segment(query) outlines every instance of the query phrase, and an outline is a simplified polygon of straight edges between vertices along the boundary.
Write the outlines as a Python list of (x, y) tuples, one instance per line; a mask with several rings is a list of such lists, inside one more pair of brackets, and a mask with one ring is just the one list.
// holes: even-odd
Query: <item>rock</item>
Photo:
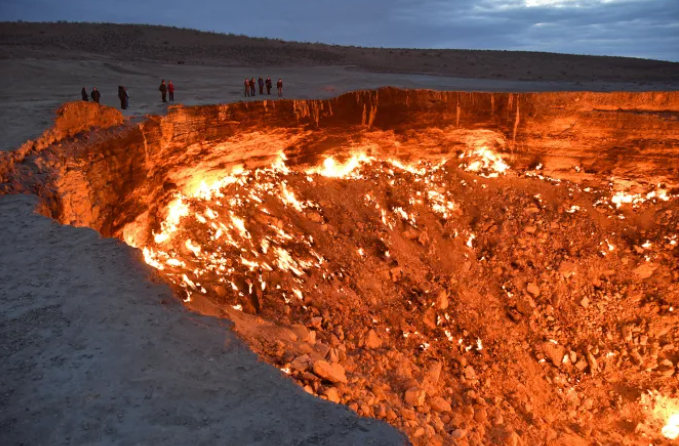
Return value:
[(537, 228), (534, 226), (526, 226), (524, 229), (526, 233), (532, 234), (536, 232)]
[(427, 232), (423, 231), (418, 235), (418, 241), (422, 246), (426, 246), (429, 242), (430, 240), (428, 235)]
[(580, 305), (584, 308), (588, 308), (590, 303), (589, 299), (586, 297), (585, 297), (580, 301)]
[(476, 409), (474, 416), (474, 420), (479, 423), (484, 424), (487, 420), (487, 412), (485, 408), (481, 407)]
[(530, 283), (527, 285), (527, 289), (528, 293), (529, 293), (535, 297), (538, 297), (540, 294), (540, 289), (538, 285), (534, 283)]
[(382, 345), (382, 341), (378, 334), (374, 331), (376, 330), (371, 329), (368, 333), (365, 343), (365, 346), (370, 349), (377, 349), (381, 347)]
[(628, 353), (633, 364), (637, 365), (641, 365), (643, 363), (643, 359), (640, 354), (638, 350), (635, 348)]
[(310, 359), (309, 355), (304, 354), (306, 355), (303, 355), (299, 356), (292, 361), (290, 365), (291, 369), (301, 372), (302, 372), (306, 371), (309, 367), (310, 363)]
[(584, 357), (580, 357), (580, 358), (575, 365), (576, 369), (577, 369), (582, 372), (583, 371), (587, 368), (588, 364), (585, 358)]
[(438, 383), (441, 373), (443, 365), (441, 361), (433, 361), (429, 366), (426, 371), (425, 377), (428, 383), (432, 385), (436, 385)]
[(470, 365), (468, 365), (464, 370), (464, 377), (469, 380), (473, 380), (476, 379), (476, 374), (474, 368)]
[(517, 433), (512, 431), (505, 437), (504, 441), (504, 445), (509, 446), (519, 446), (523, 444), (523, 443)]
[(467, 433), (468, 432), (464, 429), (456, 429), (451, 433), (451, 437), (455, 439), (460, 439), (466, 437)]
[(334, 403), (338, 404), (340, 403), (340, 399), (339, 394), (336, 388), (332, 387), (326, 389), (323, 394), (325, 395), (328, 400)]
[(295, 324), (290, 327), (290, 330), (297, 336), (298, 340), (303, 341), (308, 341), (310, 337), (310, 333), (308, 329), (303, 325), (299, 324)]
[(331, 382), (338, 383), (338, 382), (345, 383), (348, 381), (345, 375), (345, 371), (343, 366), (339, 364), (330, 364), (323, 360), (318, 360), (313, 365), (313, 372), (321, 378)]
[(517, 303), (516, 308), (518, 312), (526, 316), (529, 316), (534, 312), (535, 304), (533, 300), (530, 296), (525, 295), (517, 299)]
[(557, 344), (550, 342), (544, 342), (542, 345), (542, 350), (550, 361), (557, 367), (561, 367), (562, 363), (565, 353), (565, 348)]
[(450, 404), (443, 398), (439, 396), (436, 396), (431, 399), (430, 404), (431, 408), (438, 412), (450, 412), (452, 409)]
[(401, 278), (403, 274), (402, 270), (400, 267), (396, 267), (391, 269), (388, 271), (393, 282), (398, 282)]
[(415, 420), (416, 416), (415, 412), (409, 409), (405, 408), (404, 408), (400, 410), (402, 416), (404, 420)]
[(323, 218), (319, 213), (312, 211), (311, 211), (307, 213), (307, 218), (316, 223), (323, 223), (324, 219)]
[(405, 392), (404, 401), (411, 406), (418, 407), (423, 405), (425, 401), (426, 396), (426, 392), (422, 389), (418, 387), (412, 387)]
[(404, 236), (410, 240), (414, 240), (419, 237), (418, 236), (418, 232), (412, 227), (410, 226), (409, 225), (403, 233)]
[(423, 318), (423, 322), (428, 328), (433, 329), (431, 330), (436, 329), (436, 311), (433, 307), (429, 307), (424, 314)]
[(569, 261), (565, 261), (560, 264), (559, 269), (560, 274), (565, 278), (568, 278), (575, 275), (577, 270), (577, 267), (575, 263)]
[(589, 365), (590, 369), (590, 373), (593, 375), (599, 370), (597, 361), (593, 354), (589, 351), (586, 352), (587, 361)]
[(220, 285), (218, 285), (214, 287), (214, 290), (217, 295), (218, 296), (222, 298), (226, 297), (227, 293), (227, 292), (226, 288)]
[(633, 338), (632, 327), (631, 325), (624, 325), (621, 330), (623, 338), (626, 342), (632, 342)]
[(569, 357), (570, 361), (572, 364), (576, 364), (578, 357), (576, 352), (572, 351), (569, 352)]
[(446, 290), (442, 290), (438, 293), (436, 303), (437, 307), (441, 310), (444, 310), (448, 308), (449, 304), (448, 292)]
[(329, 352), (328, 359), (331, 363), (336, 363), (340, 361), (339, 356), (339, 352), (337, 348), (331, 348)]
[(668, 359), (664, 359), (660, 361), (656, 371), (664, 377), (668, 378), (673, 376), (675, 373), (675, 367), (672, 361)]
[(326, 344), (320, 342), (316, 344), (315, 344), (314, 348), (317, 353), (321, 356), (321, 358), (325, 359), (330, 351), (330, 347)]
[(652, 276), (654, 272), (657, 268), (657, 266), (649, 262), (645, 262), (632, 271), (636, 275), (638, 279), (643, 280), (648, 278)]

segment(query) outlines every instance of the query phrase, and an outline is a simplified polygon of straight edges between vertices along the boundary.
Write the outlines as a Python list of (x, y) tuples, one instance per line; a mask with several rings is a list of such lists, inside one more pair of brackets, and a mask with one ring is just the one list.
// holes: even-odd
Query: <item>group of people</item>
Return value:
[(101, 95), (99, 91), (98, 91), (96, 87), (93, 87), (91, 94), (89, 96), (86, 87), (83, 87), (81, 91), (82, 100), (85, 101), (89, 101), (90, 96), (94, 102), (99, 103), (100, 101)]
[(173, 102), (174, 100), (174, 96), (175, 88), (172, 82), (170, 81), (166, 84), (164, 79), (163, 79), (159, 88), (160, 93), (161, 91), (161, 96), (162, 102), (167, 102), (167, 95), (169, 92), (169, 100)]
[[(267, 94), (270, 95), (273, 84), (269, 76), (265, 81), (261, 76), (256, 83), (255, 78), (245, 80), (245, 97), (256, 96), (256, 86), (259, 85), (259, 94), (264, 96), (264, 89), (266, 86)], [(169, 95), (169, 101), (173, 102), (174, 98), (175, 88), (172, 82), (168, 80), (168, 84), (163, 78), (159, 88), (162, 102), (168, 102), (168, 93)], [(88, 94), (87, 89), (83, 86), (81, 93), (83, 101), (89, 101), (90, 97), (95, 103), (100, 103), (101, 94), (96, 87), (92, 87), (92, 92)], [(127, 109), (129, 105), (129, 96), (127, 92), (127, 88), (123, 86), (118, 86), (118, 95), (120, 102), (121, 109)], [(283, 80), (279, 78), (276, 84), (279, 98), (283, 96)]]
[[(271, 91), (273, 85), (270, 77), (267, 78), (266, 81), (260, 76), (257, 82), (256, 82), (254, 77), (250, 79), (246, 78), (244, 82), (245, 97), (256, 96), (256, 86), (259, 85), (259, 94), (264, 96), (264, 89), (266, 86), (267, 94), (270, 95)], [(283, 96), (282, 89), (283, 91), (283, 82), (281, 78), (278, 78), (277, 84), (278, 96), (281, 97)]]

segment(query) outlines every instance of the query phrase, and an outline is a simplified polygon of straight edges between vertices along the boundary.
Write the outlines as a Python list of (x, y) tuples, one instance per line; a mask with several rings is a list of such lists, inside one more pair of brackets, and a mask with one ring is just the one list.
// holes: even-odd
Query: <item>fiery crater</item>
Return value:
[[(446, 443), (462, 435), (483, 440), (489, 433), (478, 423), (451, 419), (456, 393), (487, 388), (494, 374), (487, 362), (502, 359), (504, 336), (467, 314), (463, 288), (488, 291), (490, 283), (503, 291), (510, 319), (518, 322), (532, 314), (542, 293), (527, 286), (527, 296), (507, 265), (522, 256), (499, 245), (524, 231), (539, 238), (516, 240), (522, 248), (530, 245), (532, 269), (557, 270), (568, 279), (557, 253), (567, 249), (582, 261), (600, 265), (628, 243), (624, 236), (629, 227), (619, 223), (619, 229), (592, 226), (591, 211), (613, 220), (624, 220), (626, 212), (676, 199), (665, 189), (634, 195), (609, 188), (593, 189), (546, 176), (538, 170), (513, 171), (501, 155), (481, 145), (440, 161), (407, 162), (351, 152), (342, 161), (329, 156), (316, 167), (290, 168), (283, 153), (269, 166), (250, 170), (238, 169), (209, 184), (203, 180), (195, 190), (177, 194), (163, 212), (165, 216), (151, 242), (142, 248), (146, 262), (158, 270), (194, 310), (236, 319), (236, 326), (262, 355), (300, 383), (310, 393), (350, 405), (362, 415), (386, 419), (406, 431), (412, 439)], [(595, 375), (619, 353), (611, 346), (597, 350), (601, 366), (589, 350), (579, 354), (560, 345), (570, 343), (558, 330), (534, 353), (560, 367)], [(634, 273), (643, 275), (646, 268), (676, 254), (677, 234), (666, 232), (635, 247), (641, 259)], [(640, 433), (648, 437), (677, 438), (676, 418), (658, 396), (656, 408), (649, 412), (651, 421), (662, 418), (666, 425)], [(290, 335), (268, 335), (252, 328), (253, 320), (235, 315), (234, 311), (258, 316), (277, 327), (290, 327)], [(380, 364), (376, 352), (386, 353), (393, 363)], [(561, 382), (559, 387), (573, 392), (578, 383)], [(438, 413), (431, 422), (421, 416), (432, 410)], [(408, 367), (422, 368), (420, 380)], [(453, 376), (442, 366), (453, 361)], [(374, 393), (389, 395), (379, 404)], [(488, 412), (477, 405), (474, 414)], [(512, 223), (514, 213), (525, 214)], [(500, 380), (507, 387), (508, 375)]]
[[(449, 93), (386, 89), (344, 95), (331, 101), (282, 101), (173, 109), (168, 116), (101, 130), (54, 144), (43, 142), (8, 164), (0, 158), (3, 191), (39, 193), (42, 212), (63, 223), (90, 227), (135, 246), (190, 310), (234, 321), (234, 328), (259, 355), (312, 394), (399, 427), (415, 445), (668, 444), (676, 438), (679, 348), (679, 172), (675, 164), (679, 151), (679, 93), (610, 94), (576, 93), (523, 94)], [(72, 116), (103, 111), (78, 103)]]

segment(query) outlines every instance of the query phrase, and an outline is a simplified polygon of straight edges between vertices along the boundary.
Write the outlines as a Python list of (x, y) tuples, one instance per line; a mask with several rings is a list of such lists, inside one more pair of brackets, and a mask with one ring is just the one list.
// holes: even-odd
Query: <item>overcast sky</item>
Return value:
[(529, 50), (585, 54), (629, 56), (679, 61), (679, 0), (237, 0), (0, 0), (0, 20), (54, 21), (58, 20), (161, 24), (292, 40), (367, 46), (400, 47)]

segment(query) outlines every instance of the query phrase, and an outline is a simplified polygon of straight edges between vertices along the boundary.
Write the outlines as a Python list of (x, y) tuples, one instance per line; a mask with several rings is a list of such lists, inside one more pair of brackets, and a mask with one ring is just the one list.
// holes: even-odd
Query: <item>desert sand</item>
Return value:
[[(32, 196), (0, 196), (0, 390), (0, 444), (146, 445), (161, 444), (295, 445), (404, 444), (404, 436), (384, 423), (359, 417), (352, 411), (308, 395), (274, 367), (261, 362), (230, 330), (228, 322), (191, 314), (175, 300), (168, 285), (155, 282), (139, 251), (113, 239), (104, 239), (90, 229), (62, 226), (34, 212), (36, 201)], [(242, 82), (245, 77), (283, 77), (286, 98), (328, 98), (347, 91), (385, 86), (472, 91), (561, 91), (565, 90), (624, 91), (678, 90), (679, 64), (641, 60), (528, 53), (361, 49), (290, 43), (154, 27), (95, 25), (0, 24), (0, 127), (4, 131), (0, 150), (12, 150), (50, 127), (56, 107), (65, 102), (79, 99), (81, 87), (101, 89), (103, 105), (117, 106), (116, 86), (127, 85), (131, 100), (125, 115), (134, 120), (146, 114), (163, 114), (166, 109), (157, 90), (161, 77), (175, 82), (177, 103), (191, 105), (243, 101)]]

